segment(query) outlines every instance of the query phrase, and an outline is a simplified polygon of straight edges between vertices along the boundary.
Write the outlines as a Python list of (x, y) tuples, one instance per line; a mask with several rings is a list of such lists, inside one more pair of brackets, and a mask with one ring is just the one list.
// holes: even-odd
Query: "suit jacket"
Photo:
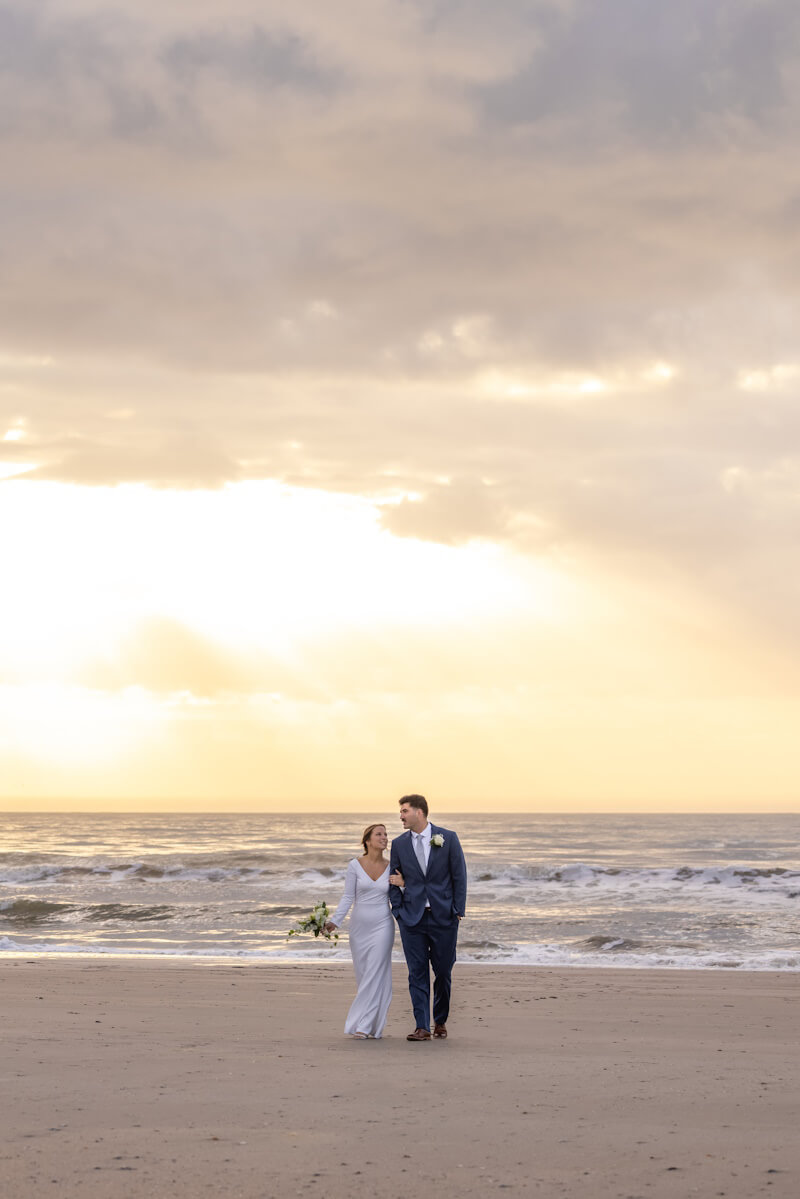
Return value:
[(399, 868), (405, 880), (405, 889), (390, 885), (389, 894), (392, 911), (397, 919), (407, 925), (415, 925), (422, 918), (426, 905), (430, 903), (431, 919), (438, 924), (450, 924), (465, 913), (467, 889), (466, 864), (458, 837), (454, 832), (431, 824), (431, 836), (441, 835), (444, 839), (441, 847), (431, 844), (427, 870), (424, 875), (415, 852), (411, 832), (407, 830), (392, 842), (390, 858), (391, 873)]

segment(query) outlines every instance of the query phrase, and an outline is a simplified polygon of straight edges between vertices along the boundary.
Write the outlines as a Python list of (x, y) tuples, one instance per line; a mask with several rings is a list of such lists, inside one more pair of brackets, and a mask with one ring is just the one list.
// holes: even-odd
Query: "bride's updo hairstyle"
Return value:
[(371, 824), (365, 829), (361, 840), (364, 852), (363, 856), (366, 856), (368, 852), (368, 843), (371, 836), (375, 829), (380, 828), (385, 828), (385, 825), (381, 822)]

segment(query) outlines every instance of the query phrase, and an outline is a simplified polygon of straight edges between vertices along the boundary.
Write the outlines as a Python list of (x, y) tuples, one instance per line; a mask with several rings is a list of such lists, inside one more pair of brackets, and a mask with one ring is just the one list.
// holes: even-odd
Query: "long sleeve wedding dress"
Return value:
[(382, 1036), (392, 995), (391, 955), (395, 932), (395, 923), (388, 904), (389, 864), (377, 880), (372, 880), (355, 857), (349, 862), (346, 874), (344, 895), (331, 920), (339, 928), (352, 906), (349, 927), (349, 940), (357, 985), (357, 993), (348, 1013), (345, 1025), (345, 1034), (364, 1034), (377, 1038)]

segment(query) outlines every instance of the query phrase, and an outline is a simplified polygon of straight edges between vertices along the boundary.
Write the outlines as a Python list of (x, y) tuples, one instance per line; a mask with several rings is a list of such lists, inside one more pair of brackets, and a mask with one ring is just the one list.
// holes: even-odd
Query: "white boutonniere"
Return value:
[(440, 833), (438, 833), (431, 836), (431, 845), (437, 848), (441, 848), (444, 844), (444, 836)]

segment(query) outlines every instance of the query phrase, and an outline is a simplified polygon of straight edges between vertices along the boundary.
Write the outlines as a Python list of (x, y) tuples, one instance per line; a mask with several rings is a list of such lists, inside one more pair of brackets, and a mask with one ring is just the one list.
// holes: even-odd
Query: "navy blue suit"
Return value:
[(444, 839), (441, 847), (431, 842), (427, 870), (424, 874), (415, 852), (411, 832), (407, 830), (392, 842), (390, 858), (391, 873), (399, 869), (405, 879), (405, 888), (390, 886), (389, 895), (392, 911), (398, 922), (409, 973), (409, 989), (417, 1028), (430, 1029), (430, 967), (434, 972), (433, 1019), (436, 1024), (445, 1024), (449, 1013), (452, 965), (455, 961), (459, 917), (465, 914), (467, 889), (466, 864), (458, 837), (455, 832), (430, 824), (432, 839), (439, 835)]

